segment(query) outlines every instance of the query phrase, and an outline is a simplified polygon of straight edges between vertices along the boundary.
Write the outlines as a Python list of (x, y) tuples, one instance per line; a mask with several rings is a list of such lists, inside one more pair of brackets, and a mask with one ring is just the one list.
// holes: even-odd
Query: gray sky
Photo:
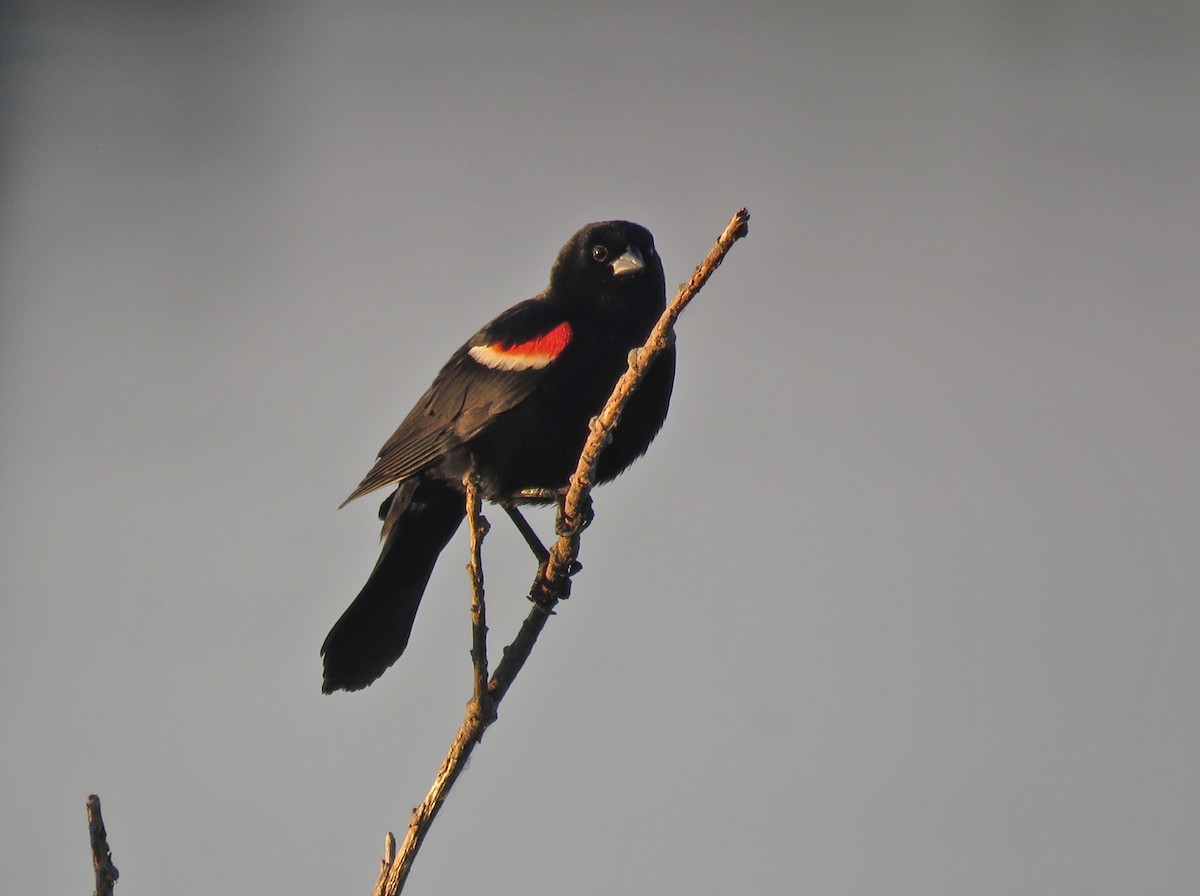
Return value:
[[(410, 891), (455, 893), (1192, 894), (1200, 890), (1200, 474), (1200, 14), (1194, 4), (830, 4), (456, 3), (137, 6), (9, 10), (0, 37), (0, 203), (0, 862), (6, 893), (90, 891), (84, 798), (101, 794), (124, 893), (368, 892), (388, 829), (402, 831), (460, 721), (470, 682), (465, 538), (442, 557), (405, 658), (365, 693), (321, 697), (318, 646), (375, 562), (374, 502), (334, 511), (449, 352), (496, 312), (542, 289), (556, 249), (586, 221), (629, 217), (654, 231), (672, 284), (683, 280), (739, 205), (751, 207), (752, 229), (680, 323), (677, 398), (651, 455), (598, 494), (574, 596), (553, 621), (447, 806), (415, 868)], [(530, 560), (497, 513), (485, 552), (495, 653), (525, 613)]]

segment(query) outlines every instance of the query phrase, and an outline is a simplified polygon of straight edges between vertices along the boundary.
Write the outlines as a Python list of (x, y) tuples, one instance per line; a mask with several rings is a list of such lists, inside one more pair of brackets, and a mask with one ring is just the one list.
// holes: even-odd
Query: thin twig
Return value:
[(471, 581), (472, 656), (474, 686), (472, 698), (468, 703), (464, 720), (425, 799), (413, 810), (404, 841), (396, 852), (394, 837), (387, 842), (394, 857), (386, 856), (373, 896), (395, 896), (403, 886), (416, 855), (452, 786), (465, 766), (472, 751), (496, 716), (495, 702), (488, 690), (487, 629), (481, 554), (482, 542), (490, 527), (482, 513), (477, 483), (473, 475), (464, 477), (467, 517), (470, 530), (470, 561), (467, 568)]
[(488, 693), (488, 670), (486, 608), (484, 596), (484, 581), (481, 552), (483, 539), (490, 530), (490, 525), (482, 513), (477, 481), (474, 475), (468, 474), (465, 478), (467, 517), (470, 532), (470, 561), (467, 568), (470, 576), (472, 589), (471, 615), (472, 623), (472, 647), (471, 654), (474, 670), (474, 699), (482, 703), (491, 699)]
[(113, 865), (111, 853), (107, 840), (106, 830), (102, 817), (100, 800), (97, 795), (93, 794), (88, 797), (86, 805), (96, 887), (92, 896), (113, 896), (115, 882), (119, 876), (117, 868)]
[(600, 414), (591, 422), (591, 431), (560, 509), (560, 536), (534, 581), (530, 596), (534, 604), (513, 642), (506, 649), (491, 678), (487, 681), (486, 631), (479, 546), (488, 525), (479, 512), (479, 500), (473, 479), (467, 478), (467, 513), (471, 528), (471, 556), (473, 641), (474, 691), (465, 718), (424, 801), (413, 811), (405, 840), (393, 860), (387, 855), (373, 896), (397, 896), (434, 818), (486, 728), (496, 719), (496, 709), (519, 672), (556, 604), (569, 594), (571, 572), (578, 559), (580, 524), (594, 481), (599, 456), (630, 397), (656, 357), (672, 343), (672, 329), (680, 313), (718, 267), (735, 242), (748, 234), (749, 211), (741, 209), (731, 220), (713, 248), (665, 310), (642, 347), (630, 352), (628, 366)]
[(382, 893), (390, 870), (394, 862), (396, 853), (396, 841), (393, 833), (389, 831), (386, 835), (385, 840), (385, 850), (381, 865), (379, 876), (373, 893), (378, 894)]

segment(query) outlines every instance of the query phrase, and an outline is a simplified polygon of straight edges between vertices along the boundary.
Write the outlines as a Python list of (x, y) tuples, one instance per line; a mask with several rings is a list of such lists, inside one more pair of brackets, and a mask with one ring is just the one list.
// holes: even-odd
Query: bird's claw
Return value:
[(571, 584), (571, 578), (583, 570), (583, 565), (577, 560), (570, 560), (563, 576), (552, 580), (546, 576), (549, 561), (542, 563), (539, 567), (533, 587), (527, 596), (530, 601), (548, 610), (559, 601), (567, 600), (570, 596)]
[(565, 499), (560, 501), (556, 518), (555, 528), (556, 534), (562, 537), (576, 537), (591, 524), (594, 518), (594, 510), (592, 501), (589, 494), (583, 501), (578, 516), (569, 518), (566, 516)]
[(543, 566), (539, 571), (531, 590), (527, 596), (530, 601), (549, 613), (553, 613), (553, 607), (560, 601), (564, 601), (570, 598), (571, 582), (569, 575), (551, 580), (545, 576), (545, 567)]

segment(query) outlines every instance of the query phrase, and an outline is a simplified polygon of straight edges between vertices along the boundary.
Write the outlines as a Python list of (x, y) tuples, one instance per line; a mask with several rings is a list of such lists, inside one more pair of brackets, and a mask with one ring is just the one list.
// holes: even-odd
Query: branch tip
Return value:
[(749, 235), (749, 226), (750, 214), (747, 208), (742, 207), (734, 216), (730, 223), (730, 228), (733, 230), (731, 235), (734, 240), (744, 238)]
[(96, 888), (92, 896), (113, 896), (114, 885), (120, 874), (112, 861), (111, 851), (108, 843), (106, 830), (102, 816), (100, 800), (97, 794), (90, 794), (86, 802), (86, 807)]

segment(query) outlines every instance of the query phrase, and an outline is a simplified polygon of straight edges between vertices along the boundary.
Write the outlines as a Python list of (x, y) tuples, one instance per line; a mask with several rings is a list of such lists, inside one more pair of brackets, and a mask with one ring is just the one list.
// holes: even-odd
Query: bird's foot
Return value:
[(542, 565), (528, 595), (529, 600), (548, 613), (552, 613), (554, 607), (558, 602), (569, 599), (572, 584), (570, 576), (577, 570), (568, 570), (568, 574), (560, 578), (551, 579), (546, 576), (546, 565)]
[(568, 517), (566, 512), (565, 501), (566, 496), (565, 492), (559, 496), (558, 510), (555, 527), (556, 534), (562, 537), (576, 537), (591, 524), (594, 518), (594, 509), (590, 495), (583, 500), (579, 515)]

